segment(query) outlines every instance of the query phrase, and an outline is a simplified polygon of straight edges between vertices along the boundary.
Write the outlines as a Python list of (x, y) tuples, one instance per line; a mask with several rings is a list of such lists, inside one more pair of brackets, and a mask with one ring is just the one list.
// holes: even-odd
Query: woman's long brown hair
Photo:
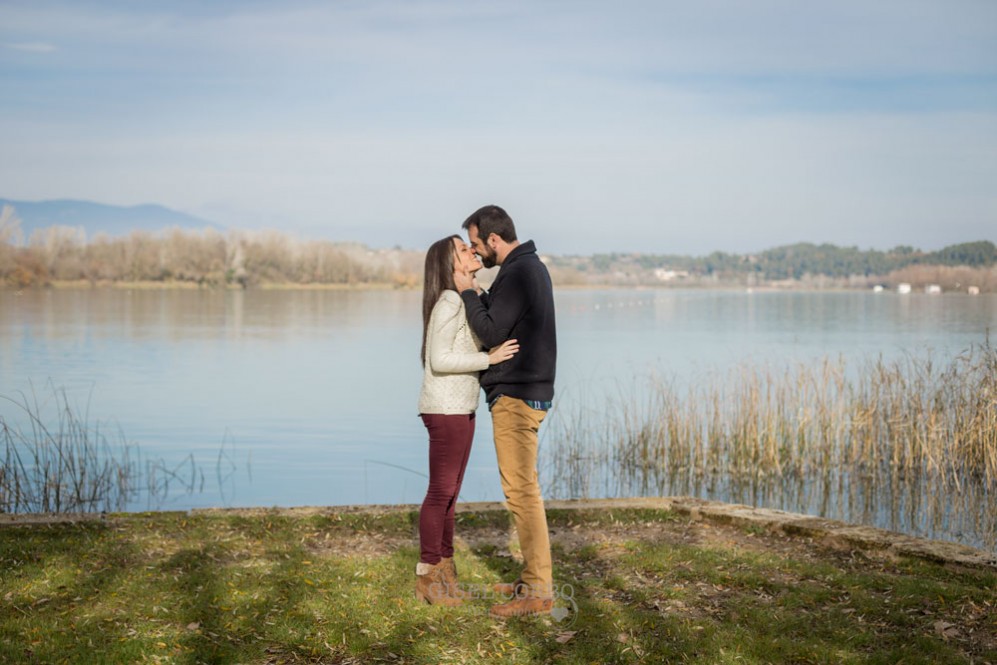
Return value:
[(460, 235), (451, 235), (432, 244), (427, 252), (425, 260), (423, 296), (423, 330), (421, 358), (424, 367), (426, 358), (426, 346), (428, 327), (433, 308), (444, 290), (457, 290), (453, 277), (455, 252), (453, 239), (460, 239)]

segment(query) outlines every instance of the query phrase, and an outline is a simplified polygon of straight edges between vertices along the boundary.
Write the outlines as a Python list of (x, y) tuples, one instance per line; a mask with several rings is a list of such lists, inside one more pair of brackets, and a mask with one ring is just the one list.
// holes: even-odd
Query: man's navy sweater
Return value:
[(527, 400), (548, 401), (553, 400), (556, 359), (556, 339), (555, 314), (551, 280), (547, 269), (537, 255), (533, 241), (527, 241), (514, 248), (506, 257), (488, 293), (480, 295), (470, 288), (461, 293), (471, 327), (488, 349), (515, 338), (520, 346), (519, 352), (507, 361), (489, 367), (481, 376), (481, 384), (489, 401), (501, 395)]

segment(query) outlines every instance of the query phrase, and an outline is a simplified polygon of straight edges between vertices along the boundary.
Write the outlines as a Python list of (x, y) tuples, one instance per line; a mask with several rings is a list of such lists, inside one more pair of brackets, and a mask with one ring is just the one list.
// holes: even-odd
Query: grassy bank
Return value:
[[(479, 663), (658, 663), (662, 662), (937, 663), (997, 662), (997, 570), (953, 567), (911, 559), (823, 549), (802, 539), (790, 539), (757, 529), (698, 522), (661, 509), (550, 510), (555, 572), (565, 616), (500, 621), (487, 618), (488, 600), (477, 600), (452, 610), (422, 605), (413, 598), (413, 568), (417, 559), (416, 512), (404, 509), (381, 512), (330, 511), (115, 515), (86, 522), (0, 526), (0, 592), (6, 609), (0, 616), (0, 662)], [(504, 511), (460, 513), (458, 560), (463, 582), (478, 585), (513, 577), (519, 568)]]

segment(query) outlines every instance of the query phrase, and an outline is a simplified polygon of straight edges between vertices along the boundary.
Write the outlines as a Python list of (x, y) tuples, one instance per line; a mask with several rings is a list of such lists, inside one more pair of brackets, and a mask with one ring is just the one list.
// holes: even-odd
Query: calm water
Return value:
[[(400, 291), (188, 291), (50, 290), (0, 293), (0, 395), (18, 398), (33, 391), (42, 402), (52, 403), (51, 386), (64, 387), (71, 402), (89, 410), (90, 421), (117, 426), (149, 456), (173, 462), (192, 454), (207, 476), (203, 492), (179, 495), (160, 507), (169, 509), (216, 505), (254, 506), (371, 503), (418, 503), (425, 489), (426, 437), (415, 408), (419, 389), (420, 293)], [(556, 410), (582, 402), (596, 411), (613, 394), (655, 371), (683, 383), (738, 363), (782, 363), (831, 355), (857, 360), (881, 354), (887, 357), (930, 350), (942, 359), (984, 339), (997, 324), (997, 296), (846, 293), (786, 293), (654, 290), (567, 290), (558, 292), (559, 361)], [(486, 408), (480, 408), (477, 434), (462, 494), (464, 501), (501, 499)], [(4, 400), (0, 416), (18, 423), (21, 411)]]

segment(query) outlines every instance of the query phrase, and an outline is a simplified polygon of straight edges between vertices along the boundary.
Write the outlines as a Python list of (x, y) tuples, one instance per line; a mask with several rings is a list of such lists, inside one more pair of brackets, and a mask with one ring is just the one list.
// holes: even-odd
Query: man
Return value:
[(502, 617), (546, 613), (551, 610), (553, 599), (552, 563), (546, 517), (537, 474), (538, 429), (551, 405), (553, 397), (556, 359), (555, 315), (551, 280), (547, 269), (539, 259), (533, 241), (519, 243), (512, 219), (499, 206), (486, 206), (473, 213), (463, 224), (471, 244), (486, 268), (499, 265), (500, 269), (488, 293), (479, 292), (472, 275), (458, 275), (456, 284), (464, 302), (470, 326), (488, 349), (511, 339), (519, 340), (520, 350), (515, 356), (484, 371), (480, 378), (492, 416), (496, 452), (502, 485), (508, 508), (513, 514), (525, 564), (520, 580), (512, 584), (496, 585), (496, 591), (513, 596), (511, 601), (492, 607), (491, 614)]

